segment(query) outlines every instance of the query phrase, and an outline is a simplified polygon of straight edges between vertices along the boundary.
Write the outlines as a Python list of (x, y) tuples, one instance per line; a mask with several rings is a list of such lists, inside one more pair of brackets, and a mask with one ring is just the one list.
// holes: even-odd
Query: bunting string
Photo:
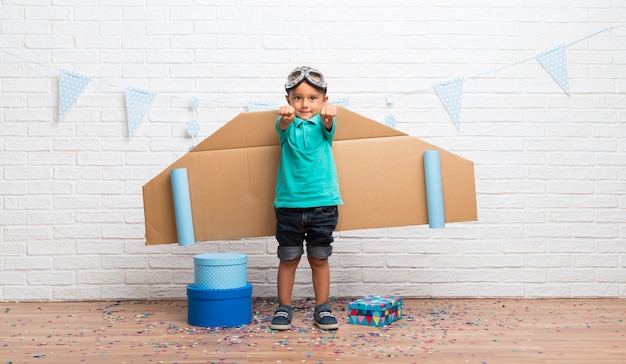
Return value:
[[(428, 88), (416, 89), (404, 94), (410, 94), (421, 93), (434, 90), (437, 94), (452, 121), (458, 130), (460, 129), (460, 105), (462, 97), (462, 80), (476, 78), (480, 78), (489, 75), (494, 75), (501, 71), (526, 63), (533, 60), (537, 60), (564, 91), (568, 95), (570, 94), (565, 57), (565, 49), (586, 40), (612, 30), (626, 27), (625, 25), (614, 25), (589, 34), (567, 44), (558, 46), (531, 57), (528, 57), (519, 61), (482, 72), (469, 76), (459, 77), (454, 80), (438, 82)], [(455, 80), (457, 84), (456, 89), (451, 88)], [(442, 88), (446, 90), (443, 96), (439, 94), (445, 91)], [(460, 82), (461, 87), (457, 87)], [(443, 85), (448, 85), (448, 87), (442, 86)]]
[[(516, 62), (504, 65), (469, 76), (464, 76), (438, 82), (426, 88), (412, 90), (405, 92), (385, 93), (387, 112), (384, 123), (388, 126), (395, 127), (396, 120), (392, 112), (394, 94), (405, 95), (434, 91), (456, 128), (460, 129), (461, 119), (463, 88), (464, 82), (469, 79), (480, 78), (489, 75), (494, 75), (501, 71), (533, 60), (538, 62), (565, 93), (570, 96), (565, 50), (583, 41), (618, 28), (624, 28), (624, 25), (614, 25), (589, 34), (566, 44), (562, 44)], [(125, 90), (126, 109), (128, 128), (128, 137), (132, 138), (149, 111), (157, 95), (157, 92), (130, 87), (124, 87), (104, 81), (93, 80), (89, 77), (78, 73), (62, 69), (56, 69), (59, 82), (59, 90), (58, 121), (62, 121), (66, 115), (75, 104), (77, 100), (88, 84), (93, 81), (116, 88)], [(194, 147), (200, 130), (198, 113), (199, 104), (207, 100), (196, 97), (192, 97), (188, 102), (193, 114), (192, 119), (186, 123), (186, 132), (192, 139), (192, 145), (190, 149)], [(261, 100), (253, 100), (247, 102), (245, 106), (248, 111), (273, 110), (279, 108), (278, 104)], [(52, 68), (44, 64), (18, 55), (11, 51), (0, 49), (0, 52), (44, 68)], [(350, 98), (330, 99), (330, 102), (342, 106), (347, 107)], [(177, 95), (158, 93), (158, 96), (166, 96), (172, 98), (185, 98)]]

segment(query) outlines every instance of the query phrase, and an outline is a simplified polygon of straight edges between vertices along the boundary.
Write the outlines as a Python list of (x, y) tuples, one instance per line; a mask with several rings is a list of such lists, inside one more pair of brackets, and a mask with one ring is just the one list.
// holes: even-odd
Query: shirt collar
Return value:
[(321, 120), (321, 118), (319, 114), (316, 114), (311, 118), (307, 120), (300, 119), (299, 117), (296, 117), (294, 121), (295, 126), (298, 127), (302, 124), (302, 123), (307, 122), (314, 124), (318, 124)]

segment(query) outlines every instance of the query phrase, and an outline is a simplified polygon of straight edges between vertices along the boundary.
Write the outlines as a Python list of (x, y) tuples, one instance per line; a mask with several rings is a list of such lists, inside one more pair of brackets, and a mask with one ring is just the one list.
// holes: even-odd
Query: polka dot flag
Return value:
[(76, 73), (64, 70), (60, 70), (59, 75), (59, 84), (58, 117), (59, 121), (63, 120), (65, 115), (74, 104), (86, 85), (90, 82), (90, 78)]
[(462, 92), (464, 79), (462, 78), (455, 79), (438, 83), (433, 86), (435, 91), (447, 112), (457, 129), (458, 130), (460, 126), (460, 116), (462, 101)]
[[(277, 110), (281, 105), (277, 103), (257, 100), (247, 101), (247, 111), (252, 112), (272, 110)], [(349, 98), (340, 98), (336, 99), (332, 99), (327, 102), (338, 106), (347, 107), (349, 102)]]
[(386, 116), (385, 121), (385, 125), (392, 128), (395, 128), (396, 124), (396, 119), (394, 115), (390, 113)]
[(189, 105), (193, 112), (194, 118), (186, 124), (186, 131), (190, 136), (195, 137), (199, 134), (200, 128), (200, 124), (197, 119), (199, 103), (199, 98), (195, 97), (191, 97)]
[(198, 121), (194, 119), (186, 123), (186, 130), (189, 135), (193, 137), (196, 137), (199, 133), (200, 129), (200, 125)]
[(260, 101), (248, 101), (247, 104), (247, 111), (250, 112), (264, 111), (271, 110), (277, 110), (280, 106), (279, 104), (270, 102)]
[(569, 96), (570, 92), (568, 80), (568, 76), (564, 45), (561, 45), (541, 53), (536, 56), (537, 60), (557, 83)]
[(337, 106), (341, 106), (345, 108), (347, 108), (349, 103), (349, 98), (336, 98), (328, 101), (328, 103), (333, 104)]
[(156, 96), (156, 92), (152, 92), (144, 90), (129, 87), (126, 90), (126, 97), (127, 119), (129, 136), (133, 137), (139, 125), (146, 114), (148, 112), (153, 101)]

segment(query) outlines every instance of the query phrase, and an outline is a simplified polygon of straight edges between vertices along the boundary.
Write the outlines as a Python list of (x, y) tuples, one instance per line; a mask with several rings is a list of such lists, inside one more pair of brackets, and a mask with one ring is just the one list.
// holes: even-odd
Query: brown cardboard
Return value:
[[(143, 186), (143, 195), (147, 245), (177, 243), (176, 225), (169, 170), (176, 168), (187, 168), (192, 209), (195, 240), (202, 241), (270, 236), (275, 234), (275, 220), (273, 207), (275, 180), (280, 154), (275, 127), (276, 111), (241, 113)], [(333, 148), (344, 205), (340, 205), (337, 231), (428, 224), (423, 162), (423, 150), (440, 150), (445, 217), (446, 222), (475, 221), (477, 216), (473, 163), (449, 152), (338, 106), (337, 124)]]

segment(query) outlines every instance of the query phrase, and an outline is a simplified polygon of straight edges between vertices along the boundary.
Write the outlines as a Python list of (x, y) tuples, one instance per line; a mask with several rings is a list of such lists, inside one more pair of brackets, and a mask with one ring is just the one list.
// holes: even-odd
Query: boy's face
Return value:
[(324, 92), (310, 85), (306, 82), (302, 82), (300, 85), (290, 90), (286, 96), (287, 102), (295, 109), (295, 113), (297, 117), (304, 120), (307, 120), (319, 113), (329, 97)]

